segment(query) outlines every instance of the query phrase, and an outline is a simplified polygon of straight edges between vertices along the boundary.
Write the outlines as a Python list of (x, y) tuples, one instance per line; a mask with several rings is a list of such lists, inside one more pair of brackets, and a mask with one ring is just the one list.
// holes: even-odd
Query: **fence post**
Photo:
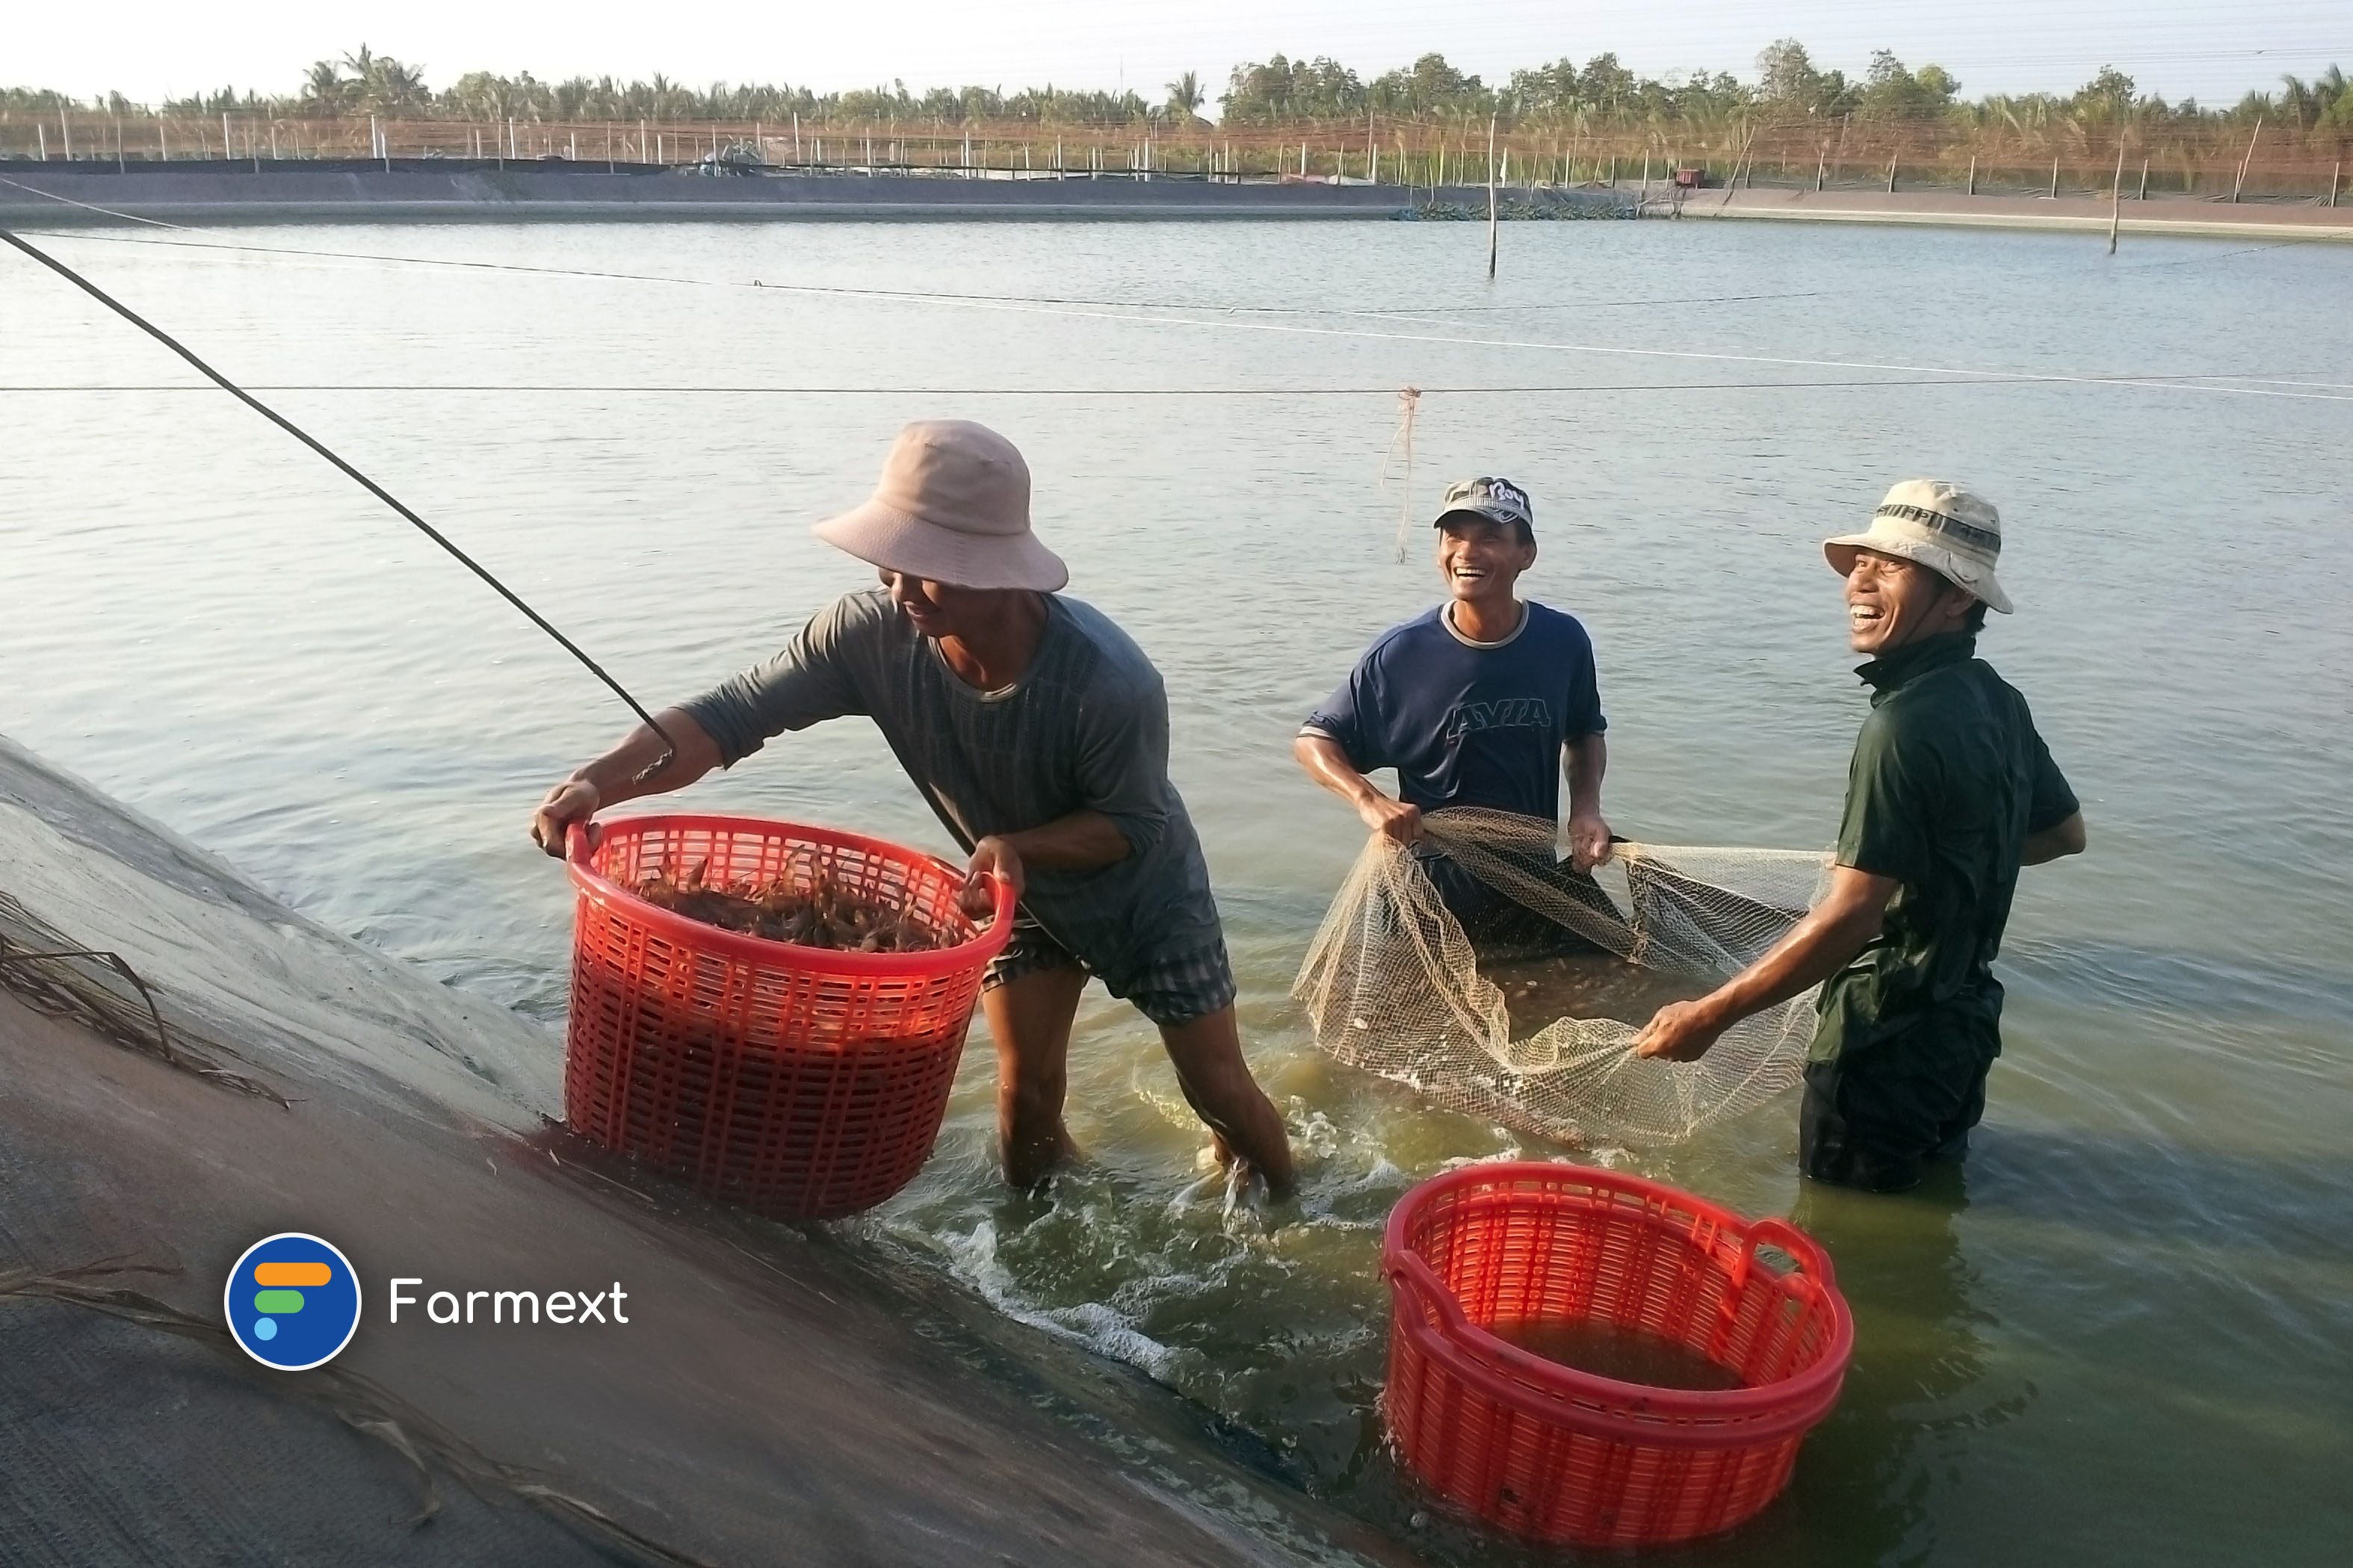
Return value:
[(2337, 195), (2342, 174), (2342, 161), (2338, 160), (2333, 167), (2329, 191), (2328, 206), (2333, 209), (2337, 206)]
[(2048, 194), (2051, 199), (2055, 199), (2058, 194), (2060, 163), (2058, 157), (2053, 157)]
[(1967, 195), (1974, 196), (1977, 190), (1977, 171), (1978, 156), (1973, 153), (1970, 160), (1968, 177)]
[(1892, 153), (1886, 182), (1886, 191), (1890, 194), (1894, 194), (1896, 188), (1897, 154)]
[(2147, 197), (2149, 160), (2145, 157), (2141, 169), (2137, 200), (2146, 201)]
[(2263, 124), (2263, 116), (2259, 113), (2247, 152), (2242, 157), (2236, 171), (2231, 200), (2234, 204), (2238, 203), (2244, 179)]

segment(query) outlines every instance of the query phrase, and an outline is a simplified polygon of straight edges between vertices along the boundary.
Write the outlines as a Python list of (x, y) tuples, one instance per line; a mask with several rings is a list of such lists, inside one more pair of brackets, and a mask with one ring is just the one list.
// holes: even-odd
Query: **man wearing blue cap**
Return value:
[[(1610, 830), (1601, 813), (1605, 727), (1590, 638), (1575, 616), (1516, 596), (1515, 583), (1536, 559), (1531, 503), (1525, 490), (1504, 478), (1482, 477), (1451, 486), (1434, 522), (1445, 603), (1381, 635), (1343, 684), (1309, 716), (1294, 742), (1294, 755), (1312, 778), (1348, 802), (1370, 829), (1409, 847), (1482, 956), (1529, 956), (1586, 946), (1581, 939), (1475, 877), (1424, 840), (1424, 813), (1452, 807), (1481, 807), (1556, 823), (1563, 776), (1569, 785), (1567, 866), (1544, 869), (1570, 897), (1614, 926), (1620, 917), (1587, 873), (1609, 855)], [(1397, 769), (1399, 793), (1393, 798), (1365, 775), (1386, 766)]]

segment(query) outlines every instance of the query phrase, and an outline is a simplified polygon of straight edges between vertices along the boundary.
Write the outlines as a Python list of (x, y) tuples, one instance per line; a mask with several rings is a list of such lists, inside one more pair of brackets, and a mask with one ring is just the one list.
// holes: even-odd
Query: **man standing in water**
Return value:
[(1991, 973), (2021, 868), (2082, 852), (2087, 839), (2077, 802), (2033, 725), (2025, 700), (1973, 653), (1988, 609), (2012, 610), (1994, 574), (2001, 540), (1994, 507), (1943, 481), (1910, 480), (1891, 489), (1865, 532), (1826, 541), (1828, 561), (1844, 577), (1852, 649), (1873, 657), (1857, 672), (1874, 690), (1854, 753), (1830, 892), (1769, 953), (1704, 998), (1662, 1008), (1635, 1044), (1641, 1056), (1695, 1060), (1735, 1022), (1822, 984), (1800, 1118), (1800, 1170), (1818, 1180), (1887, 1193), (1917, 1185), (1928, 1161), (1960, 1159), (1983, 1110), (1986, 1078), (1999, 1048), (2002, 988)]
[(1233, 979), (1198, 840), (1167, 772), (1168, 710), (1160, 676), (1134, 643), (1098, 610), (1060, 595), (1068, 570), (1029, 531), (1029, 470), (1011, 443), (975, 423), (912, 424), (899, 435), (871, 500), (815, 528), (818, 536), (881, 569), (881, 588), (847, 595), (816, 616), (776, 658), (658, 716), (678, 755), (642, 784), (637, 776), (663, 754), (661, 739), (644, 726), (553, 789), (533, 816), (533, 836), (552, 856), (564, 854), (566, 827), (628, 798), (676, 790), (759, 749), (767, 738), (848, 714), (870, 716), (944, 826), (971, 856), (967, 900), (987, 908), (986, 875), (1007, 877), (1019, 901), (1014, 934), (985, 978), (984, 1009), (999, 1055), (999, 1151), (1008, 1181), (1031, 1187), (1078, 1152), (1063, 1122), (1068, 1044), (1077, 1003), (1091, 973), (1156, 1024), (1188, 1102), (1214, 1132), (1219, 1158), (1263, 1177), (1275, 1196), (1289, 1192), (1294, 1174), (1283, 1120), (1252, 1079), (1239, 1042)]
[[(1525, 491), (1504, 478), (1478, 478), (1451, 486), (1436, 519), (1437, 564), (1449, 594), (1446, 603), (1381, 635), (1343, 684), (1311, 714), (1294, 742), (1294, 756), (1312, 779), (1349, 803), (1370, 829), (1413, 848), (1417, 859), (1482, 955), (1526, 956), (1583, 946), (1582, 939), (1476, 877), (1424, 838), (1424, 813), (1448, 807), (1484, 807), (1551, 824), (1558, 822), (1560, 784), (1569, 783), (1568, 865), (1556, 868), (1548, 852), (1537, 874), (1614, 927), (1620, 917), (1588, 873), (1609, 854), (1610, 831), (1599, 805), (1607, 755), (1592, 643), (1575, 616), (1516, 597), (1515, 584), (1536, 559), (1531, 505)], [(1365, 775), (1382, 767), (1396, 767), (1400, 789), (1393, 799)]]

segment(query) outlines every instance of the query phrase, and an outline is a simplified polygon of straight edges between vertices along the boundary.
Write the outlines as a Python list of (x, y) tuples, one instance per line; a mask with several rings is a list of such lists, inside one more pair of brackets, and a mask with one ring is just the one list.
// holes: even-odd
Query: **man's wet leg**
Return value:
[(1271, 1196), (1286, 1198), (1295, 1186), (1295, 1172), (1283, 1118), (1253, 1079), (1242, 1052), (1234, 1006), (1229, 1003), (1216, 1012), (1179, 1024), (1160, 1026), (1163, 1038), (1187, 1101), (1219, 1141), (1224, 1152), (1240, 1158), (1267, 1181)]
[(1000, 1160), (1008, 1182), (1023, 1189), (1038, 1185), (1059, 1166), (1081, 1157), (1063, 1122), (1069, 1039), (1078, 1001), (1089, 977), (1085, 970), (1074, 963), (1032, 970), (984, 992), (983, 1005), (998, 1056), (997, 1115)]

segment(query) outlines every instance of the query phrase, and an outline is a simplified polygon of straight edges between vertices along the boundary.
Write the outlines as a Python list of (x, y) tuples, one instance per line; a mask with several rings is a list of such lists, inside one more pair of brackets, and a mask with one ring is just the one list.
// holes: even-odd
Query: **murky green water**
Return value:
[[(889, 433), (909, 416), (968, 414), (1014, 435), (1038, 474), (1038, 526), (1169, 678), (1180, 783), (1209, 847), (1257, 1061), (1308, 1156), (1296, 1209), (1227, 1215), (1149, 1027), (1095, 993), (1073, 1044), (1072, 1125), (1096, 1162), (1039, 1200), (1002, 1192), (990, 1164), (988, 1053), (971, 1053), (937, 1157), (867, 1233), (950, 1268), (1012, 1315), (1133, 1362), (1229, 1422), (1261, 1461), (1455, 1564), (1516, 1561), (1517, 1551), (1424, 1514), (1378, 1441), (1386, 1302), (1372, 1267), (1388, 1207), (1419, 1176), (1520, 1144), (1314, 1056), (1286, 986), (1359, 833), (1288, 761), (1292, 728), (1374, 634), (1434, 596), (1426, 567), (1397, 564), (1396, 385), (1588, 389), (1426, 395), (1416, 435), (1413, 510), (1449, 476), (1501, 469), (1534, 492), (1544, 553), (1528, 588), (1592, 627), (1612, 722), (1611, 821), (1651, 841), (1814, 847), (1831, 838), (1860, 696), (1819, 542), (1911, 472), (1963, 478), (2003, 506), (2018, 615), (1988, 637), (2087, 804), (2093, 855), (2027, 876), (2011, 931), (2008, 1047), (1964, 1183), (1891, 1200), (1799, 1190), (1786, 1100), (1674, 1147), (1589, 1155), (1810, 1227), (1830, 1246), (1860, 1328), (1845, 1402), (1808, 1445), (1791, 1494), (1744, 1531), (1668, 1556), (1711, 1563), (2336, 1562), (2353, 1522), (2338, 1480), (2353, 1456), (2353, 805), (2352, 250), (2076, 238), (1668, 224), (1517, 226), (1492, 291), (1469, 226), (262, 230), (237, 240), (680, 277), (1219, 307), (1149, 312), (1087, 303), (948, 304), (58, 241), (58, 249), (252, 382), (412, 387), (274, 397), (480, 553), (651, 700), (680, 695), (770, 650), (862, 571), (807, 537), (807, 521), (863, 494)], [(569, 913), (561, 873), (522, 840), (523, 813), (547, 781), (617, 731), (621, 715), (587, 678), (368, 499), (217, 394), (0, 392), (0, 728), (237, 861), (308, 910), (465, 984), (555, 1016)], [(698, 800), (944, 844), (872, 734), (843, 723), (777, 744)], [(0, 267), (0, 384), (188, 384), (188, 374), (44, 275)], [(760, 396), (728, 387), (942, 388)]]

